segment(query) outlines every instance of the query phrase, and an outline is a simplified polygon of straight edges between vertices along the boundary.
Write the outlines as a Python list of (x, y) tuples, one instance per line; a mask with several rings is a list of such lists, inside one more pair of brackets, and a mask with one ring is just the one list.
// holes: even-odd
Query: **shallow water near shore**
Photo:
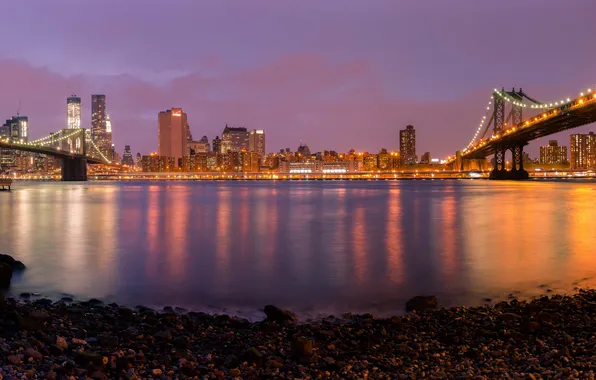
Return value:
[(57, 299), (65, 292), (81, 299), (97, 298), (133, 306), (140, 304), (155, 307), (170, 305), (195, 310), (236, 314), (254, 319), (262, 317), (261, 308), (269, 302), (295, 311), (307, 318), (347, 312), (393, 315), (402, 313), (406, 299), (419, 294), (436, 294), (442, 306), (483, 304), (486, 297), (498, 302), (512, 296), (529, 298), (543, 294), (572, 292), (574, 287), (592, 287), (596, 282), (596, 231), (594, 227), (596, 183), (592, 181), (549, 181), (503, 182), (450, 180), (446, 181), (222, 182), (115, 182), (61, 183), (16, 182), (12, 193), (0, 193), (0, 250), (24, 262), (29, 269), (14, 278), (11, 293), (36, 292)]

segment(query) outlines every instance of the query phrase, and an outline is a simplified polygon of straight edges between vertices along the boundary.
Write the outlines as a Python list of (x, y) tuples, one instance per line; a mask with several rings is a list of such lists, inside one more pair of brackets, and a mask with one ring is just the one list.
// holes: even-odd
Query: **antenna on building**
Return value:
[(22, 100), (19, 100), (18, 105), (17, 111), (16, 115), (18, 116), (20, 115), (21, 101)]

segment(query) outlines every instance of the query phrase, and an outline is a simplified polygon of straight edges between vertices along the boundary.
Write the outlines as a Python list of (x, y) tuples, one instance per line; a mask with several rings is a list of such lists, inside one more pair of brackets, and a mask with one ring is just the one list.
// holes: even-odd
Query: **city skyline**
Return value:
[[(117, 5), (120, 12), (92, 5), (84, 24), (77, 14), (82, 8), (57, 2), (48, 7), (38, 1), (37, 12), (30, 13), (29, 6), (16, 1), (3, 4), (12, 15), (30, 18), (35, 26), (13, 37), (0, 57), (1, 79), (7, 84), (0, 92), (0, 111), (5, 119), (14, 115), (21, 100), (21, 114), (29, 116), (32, 136), (43, 136), (64, 126), (64, 98), (73, 93), (82, 98), (82, 126), (90, 126), (90, 94), (101, 93), (109, 96), (116, 148), (120, 153), (124, 145), (132, 145), (134, 152), (151, 152), (157, 144), (155, 133), (155, 112), (174, 106), (185, 109), (194, 135), (214, 137), (225, 123), (266, 130), (268, 151), (297, 146), (299, 141), (306, 141), (314, 152), (326, 149), (374, 151), (383, 147), (395, 151), (399, 144), (398, 131), (408, 124), (416, 125), (419, 148), (441, 158), (462, 148), (475, 126), (492, 87), (521, 87), (540, 100), (572, 95), (595, 83), (590, 64), (596, 57), (596, 52), (581, 47), (590, 45), (589, 15), (596, 11), (596, 3), (579, 0), (572, 9), (559, 2), (506, 2), (500, 6), (488, 4), (468, 4), (464, 13), (451, 4), (413, 5), (407, 7), (384, 0), (370, 4), (347, 1), (342, 13), (334, 6), (312, 2), (283, 6), (261, 1), (241, 6), (243, 17), (235, 16), (238, 5), (226, 2), (210, 5), (173, 2), (166, 7), (157, 3), (134, 1)], [(147, 43), (130, 46), (130, 30), (144, 28), (167, 8), (202, 22), (183, 22), (168, 31), (148, 29)], [(529, 31), (549, 38), (520, 44), (506, 43)], [(502, 17), (503, 30), (487, 31), (480, 21), (492, 17)], [(69, 19), (80, 25), (77, 34), (52, 26)], [(92, 34), (96, 25), (105, 25), (108, 19), (113, 27), (100, 39)], [(177, 64), (166, 58), (180, 45), (188, 45)], [(213, 41), (201, 45), (186, 37), (197, 34), (213, 36)], [(230, 19), (236, 26), (221, 33), (219, 20)], [(531, 143), (528, 152), (534, 157), (546, 140)], [(404, 27), (413, 23), (423, 26), (417, 33), (405, 33)], [(507, 53), (507, 62), (494, 66), (494, 56)], [(458, 51), (445, 51), (448, 42), (458, 41)], [(142, 5), (146, 18), (129, 16)], [(552, 23), (566, 26), (551, 34)], [(38, 15), (52, 14), (52, 25)], [(310, 43), (310, 33), (318, 33), (317, 43)], [(551, 137), (566, 142), (568, 135), (558, 135)], [(590, 127), (577, 128), (577, 133), (586, 133)], [(303, 22), (312, 23), (313, 28), (303, 28)], [(63, 41), (49, 49), (50, 41)], [(558, 46), (556, 56), (548, 46)], [(519, 25), (515, 32), (506, 25)], [(475, 29), (487, 34), (479, 38)], [(154, 54), (158, 43), (161, 54)]]

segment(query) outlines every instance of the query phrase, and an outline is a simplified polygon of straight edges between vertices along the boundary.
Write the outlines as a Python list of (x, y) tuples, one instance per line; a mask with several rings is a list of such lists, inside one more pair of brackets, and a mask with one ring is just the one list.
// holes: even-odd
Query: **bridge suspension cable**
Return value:
[(107, 162), (107, 163), (111, 163), (111, 161), (107, 159), (107, 158), (99, 149), (93, 141), (94, 140), (89, 140), (91, 144), (92, 147), (97, 151), (103, 160)]
[[(77, 129), (72, 132), (64, 135), (57, 138), (54, 138), (56, 136), (51, 135), (41, 139), (36, 140), (26, 143), (26, 145), (38, 145), (42, 146), (47, 145), (54, 143), (63, 141), (64, 140), (72, 137), (82, 132), (78, 129)], [(45, 140), (48, 138), (52, 138), (53, 139), (47, 140)]]
[(477, 138), (480, 132), (485, 125), (485, 124), (487, 117), (490, 113), (492, 101), (494, 100), (494, 96), (491, 96), (489, 101), (487, 105), (485, 114), (482, 118), (480, 122), (479, 126), (474, 135), (472, 139), (465, 149), (463, 149), (464, 151), (468, 149), (473, 145)]

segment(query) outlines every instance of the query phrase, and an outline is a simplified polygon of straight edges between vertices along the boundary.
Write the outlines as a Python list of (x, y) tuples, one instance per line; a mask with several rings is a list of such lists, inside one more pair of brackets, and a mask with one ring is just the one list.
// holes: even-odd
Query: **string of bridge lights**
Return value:
[[(472, 139), (465, 149), (462, 150), (465, 152), (472, 146), (476, 140), (486, 121), (486, 117), (488, 116), (492, 102), (495, 99), (494, 94), (502, 98), (506, 101), (512, 103), (513, 105), (525, 108), (538, 109), (549, 109), (558, 107), (572, 102), (572, 99), (568, 97), (568, 98), (557, 101), (544, 103), (545, 104), (535, 104), (529, 105), (512, 98), (505, 93), (494, 87), (493, 94), (486, 108), (487, 112), (482, 118), (480, 122), (479, 126), (475, 132)], [(586, 93), (580, 92), (579, 96), (582, 97), (593, 92), (592, 88), (587, 88)], [(596, 99), (596, 92), (593, 96), (594, 99)], [(446, 159), (447, 162), (451, 157), (451, 156)]]
[(99, 149), (93, 141), (94, 140), (90, 140), (90, 142), (93, 148), (97, 151), (104, 161), (111, 163), (111, 161), (106, 158), (106, 157)]
[(486, 119), (490, 111), (490, 107), (492, 104), (493, 99), (494, 101), (494, 96), (491, 96), (486, 108), (486, 112), (484, 116), (482, 118), (480, 122), (479, 126), (474, 135), (472, 139), (466, 148), (462, 149), (465, 151), (469, 149), (474, 143), (480, 132), (484, 126), (486, 121)]

